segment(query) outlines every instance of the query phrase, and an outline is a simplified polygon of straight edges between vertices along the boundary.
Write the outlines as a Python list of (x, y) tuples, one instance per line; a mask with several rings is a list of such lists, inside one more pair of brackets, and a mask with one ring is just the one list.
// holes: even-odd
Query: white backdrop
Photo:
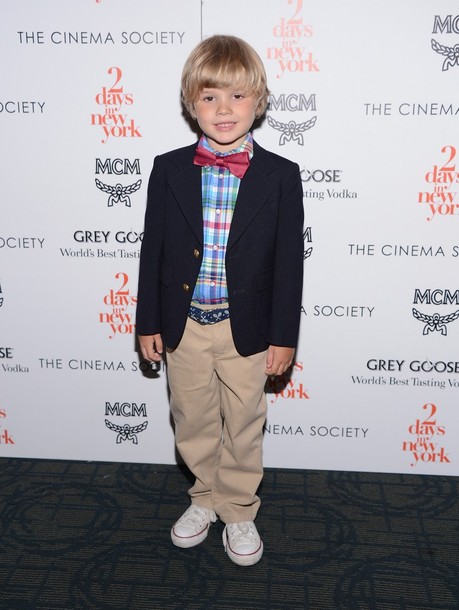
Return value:
[(457, 283), (459, 194), (458, 139), (459, 13), (456, 0), (327, 0), (262, 0), (224, 2), (220, 0), (80, 0), (2, 0), (0, 121), (3, 145), (0, 249), (0, 456), (171, 463), (176, 460), (164, 369), (154, 377), (138, 359), (134, 328), (138, 262), (148, 177), (155, 154), (195, 141), (196, 135), (182, 113), (179, 95), (180, 70), (188, 54), (201, 38), (216, 33), (237, 34), (253, 44), (266, 64), (272, 96), (266, 119), (253, 131), (260, 144), (298, 162), (302, 171), (305, 209), (305, 284), (300, 341), (292, 376), (267, 387), (269, 411), (265, 437), (265, 465), (282, 467), (459, 475), (457, 458), (459, 369), (459, 287)]

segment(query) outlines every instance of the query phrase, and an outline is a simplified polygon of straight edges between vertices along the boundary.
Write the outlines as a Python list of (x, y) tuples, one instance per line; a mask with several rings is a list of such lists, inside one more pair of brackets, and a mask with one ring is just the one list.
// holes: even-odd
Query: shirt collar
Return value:
[(248, 152), (250, 160), (253, 156), (253, 137), (251, 133), (252, 132), (248, 132), (246, 137), (239, 147), (236, 148), (224, 153), (217, 151), (210, 146), (204, 133), (198, 143), (198, 147), (202, 147), (215, 154), (218, 156), (225, 156), (236, 153), (243, 152)]

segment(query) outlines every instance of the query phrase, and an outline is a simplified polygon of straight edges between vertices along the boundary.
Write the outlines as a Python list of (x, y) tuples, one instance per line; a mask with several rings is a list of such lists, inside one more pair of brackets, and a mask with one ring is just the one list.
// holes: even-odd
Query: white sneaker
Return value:
[(230, 559), (235, 563), (242, 566), (249, 566), (255, 564), (261, 559), (263, 552), (263, 545), (256, 527), (251, 520), (250, 522), (243, 522), (227, 524), (223, 532), (223, 544)]
[(192, 504), (174, 525), (171, 531), (171, 538), (174, 545), (183, 548), (189, 548), (198, 545), (207, 537), (210, 524), (216, 521), (217, 517), (214, 511)]

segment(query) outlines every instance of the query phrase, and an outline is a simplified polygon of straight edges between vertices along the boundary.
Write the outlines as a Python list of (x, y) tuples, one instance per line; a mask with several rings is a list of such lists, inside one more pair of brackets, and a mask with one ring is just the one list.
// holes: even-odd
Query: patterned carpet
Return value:
[(221, 541), (222, 523), (213, 524), (206, 542), (188, 551), (174, 547), (170, 541), (170, 525), (188, 505), (186, 491), (190, 483), (187, 473), (178, 466), (9, 459), (0, 459), (0, 608), (8, 610), (63, 610), (86, 609), (123, 610), (285, 610), (294, 609), (459, 610), (459, 519), (458, 478), (267, 469), (260, 494), (263, 501), (257, 524), (265, 543), (265, 553), (261, 563), (245, 569), (234, 565), (224, 554)]

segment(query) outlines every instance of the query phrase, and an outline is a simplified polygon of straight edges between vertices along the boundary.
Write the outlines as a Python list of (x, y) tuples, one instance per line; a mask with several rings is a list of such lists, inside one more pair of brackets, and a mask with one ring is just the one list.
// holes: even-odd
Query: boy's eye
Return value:
[(244, 94), (234, 94), (234, 98), (237, 100), (243, 99), (245, 97)]
[(203, 101), (213, 101), (214, 99), (214, 97), (209, 95), (207, 96), (202, 97)]

